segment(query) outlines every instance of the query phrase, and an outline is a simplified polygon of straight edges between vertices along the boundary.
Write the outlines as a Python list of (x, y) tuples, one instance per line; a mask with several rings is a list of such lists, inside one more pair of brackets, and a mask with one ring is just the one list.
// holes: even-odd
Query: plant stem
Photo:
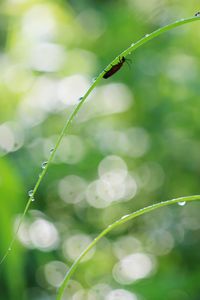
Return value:
[(179, 20), (175, 22), (160, 28), (150, 34), (145, 36), (135, 43), (130, 46), (119, 55), (102, 71), (92, 84), (78, 103), (75, 107), (71, 114), (68, 118), (55, 145), (54, 150), (50, 154), (49, 158), (45, 167), (42, 171), (33, 189), (32, 195), (29, 198), (19, 222), (13, 237), (10, 243), (6, 252), (2, 258), (0, 264), (4, 261), (10, 252), (16, 239), (19, 230), (24, 218), (39, 187), (41, 182), (46, 174), (50, 164), (51, 163), (60, 144), (64, 136), (68, 130), (70, 126), (70, 124), (73, 120), (88, 96), (94, 89), (105, 73), (111, 68), (113, 64), (115, 64), (119, 62), (120, 57), (124, 56), (125, 57), (134, 51), (134, 50), (147, 42), (163, 33), (181, 25), (199, 20), (200, 20), (200, 17), (196, 16), (191, 18), (183, 19)]
[(71, 277), (75, 271), (79, 264), (82, 258), (96, 245), (98, 241), (108, 233), (114, 229), (120, 226), (128, 221), (133, 219), (137, 217), (150, 212), (159, 208), (170, 205), (180, 202), (184, 202), (195, 201), (200, 200), (200, 195), (196, 195), (194, 196), (182, 197), (162, 202), (157, 203), (150, 206), (148, 206), (132, 213), (124, 216), (119, 219), (110, 225), (97, 236), (87, 247), (79, 256), (72, 265), (70, 269), (68, 271), (59, 289), (58, 288), (58, 293), (56, 299), (57, 300), (61, 300), (62, 297), (65, 289)]

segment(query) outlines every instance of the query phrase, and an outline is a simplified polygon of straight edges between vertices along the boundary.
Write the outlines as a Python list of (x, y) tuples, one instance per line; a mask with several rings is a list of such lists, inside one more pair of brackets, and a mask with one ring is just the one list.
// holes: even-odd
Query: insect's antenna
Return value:
[(132, 60), (131, 59), (127, 59), (126, 57), (125, 61), (129, 67), (130, 70), (130, 62), (132, 65)]

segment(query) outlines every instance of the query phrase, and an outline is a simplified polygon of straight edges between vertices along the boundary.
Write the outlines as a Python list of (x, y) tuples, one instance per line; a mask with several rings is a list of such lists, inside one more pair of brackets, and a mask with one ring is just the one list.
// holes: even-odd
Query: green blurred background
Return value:
[[(55, 159), (42, 183), (19, 232), (16, 244), (8, 257), (0, 267), (0, 300), (40, 300), (55, 299), (55, 293), (66, 271), (80, 252), (105, 227), (121, 216), (153, 203), (175, 197), (200, 193), (200, 104), (199, 100), (200, 88), (200, 22), (194, 22), (171, 31), (149, 42), (128, 57), (133, 61), (130, 68), (125, 64), (121, 70), (111, 78), (102, 81), (89, 98), (74, 121), (67, 136), (63, 140)], [(118, 0), (113, 1), (87, 0), (55, 1), (7, 0), (0, 3), (0, 211), (0, 249), (1, 257), (5, 253), (14, 230), (26, 204), (28, 191), (32, 189), (41, 171), (41, 163), (48, 159), (50, 151), (74, 106), (100, 71), (117, 55), (133, 42), (163, 25), (184, 17), (191, 17), (200, 9), (199, 1), (175, 0)], [(63, 300), (73, 300), (200, 300), (200, 206), (198, 202), (185, 205), (161, 209), (125, 224), (101, 240), (95, 249), (82, 261), (65, 293)]]

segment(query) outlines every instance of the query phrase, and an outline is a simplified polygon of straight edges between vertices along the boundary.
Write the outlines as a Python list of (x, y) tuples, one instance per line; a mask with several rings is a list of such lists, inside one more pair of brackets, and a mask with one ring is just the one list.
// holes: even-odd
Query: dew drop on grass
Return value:
[(136, 44), (134, 43), (132, 43), (131, 46), (132, 47)]
[(51, 148), (50, 150), (50, 154), (52, 154), (54, 152), (54, 148)]
[(178, 202), (179, 207), (180, 206), (184, 206), (186, 203), (186, 201), (180, 201), (182, 202)]
[(77, 100), (80, 101), (84, 98), (82, 97), (81, 97)]
[(28, 196), (31, 197), (33, 197), (33, 190), (29, 190), (28, 192)]
[(34, 201), (35, 200), (33, 196), (34, 191), (32, 190), (31, 189), (28, 193), (29, 198), (30, 196), (31, 201)]
[(47, 165), (47, 164), (46, 160), (45, 162), (43, 162), (41, 166), (43, 170), (44, 169), (45, 169)]
[(200, 12), (198, 12), (194, 15), (197, 17), (200, 17)]
[(128, 214), (123, 216), (122, 215), (121, 220), (122, 220), (128, 217), (130, 215)]
[(151, 34), (146, 34), (145, 37), (147, 37)]

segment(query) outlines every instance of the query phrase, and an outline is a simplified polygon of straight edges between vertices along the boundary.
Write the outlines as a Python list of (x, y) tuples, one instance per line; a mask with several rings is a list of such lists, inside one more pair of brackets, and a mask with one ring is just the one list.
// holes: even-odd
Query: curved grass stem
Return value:
[(72, 265), (68, 272), (67, 273), (59, 289), (58, 288), (58, 293), (56, 299), (57, 300), (61, 300), (65, 289), (71, 277), (75, 271), (79, 264), (82, 258), (96, 245), (99, 240), (111, 231), (116, 228), (120, 226), (128, 221), (157, 209), (166, 206), (181, 202), (183, 203), (191, 201), (195, 201), (200, 200), (200, 195), (196, 195), (194, 196), (182, 197), (162, 202), (157, 203), (147, 207), (140, 209), (139, 210), (124, 216), (119, 219), (110, 225), (97, 236), (87, 247), (79, 256)]
[(40, 174), (40, 175), (34, 186), (32, 194), (29, 198), (26, 205), (19, 222), (13, 237), (10, 243), (6, 252), (2, 258), (0, 264), (4, 261), (10, 252), (16, 239), (19, 230), (24, 218), (39, 187), (41, 182), (46, 174), (48, 169), (63, 138), (70, 126), (70, 124), (73, 120), (89, 95), (94, 89), (105, 73), (115, 64), (119, 62), (120, 57), (124, 56), (125, 57), (131, 53), (137, 48), (148, 42), (150, 40), (158, 36), (163, 33), (180, 26), (184, 24), (190, 23), (195, 21), (200, 20), (200, 16), (195, 16), (193, 17), (179, 20), (175, 22), (160, 28), (152, 33), (145, 36), (135, 43), (132, 44), (112, 61), (99, 75), (92, 84), (78, 103), (75, 107), (71, 114), (68, 118), (61, 132), (55, 145), (54, 150), (50, 154), (49, 158), (45, 167)]

